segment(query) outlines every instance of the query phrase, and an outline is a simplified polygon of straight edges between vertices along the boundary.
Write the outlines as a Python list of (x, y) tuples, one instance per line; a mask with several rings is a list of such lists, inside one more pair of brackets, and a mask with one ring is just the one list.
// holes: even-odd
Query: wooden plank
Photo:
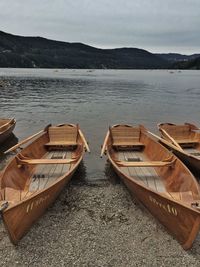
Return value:
[(22, 145), (28, 142), (37, 136), (45, 132), (46, 131), (42, 130), (37, 133), (23, 140), (17, 144), (6, 151), (3, 153), (6, 154), (17, 149), (18, 148)]
[(176, 139), (175, 139), (165, 130), (161, 128), (160, 130), (164, 136), (168, 136), (166, 137), (169, 138), (169, 141), (170, 139), (173, 144), (181, 149), (181, 146), (177, 143)]
[(78, 130), (76, 126), (72, 126), (66, 125), (67, 126), (57, 127), (49, 127), (48, 133), (49, 132), (50, 143), (53, 142), (61, 142), (77, 143), (77, 138)]
[[(142, 182), (147, 186), (148, 186), (148, 185), (146, 177), (143, 173), (141, 168), (138, 168), (128, 167), (129, 172), (131, 176), (136, 177), (136, 179), (137, 179)], [(135, 153), (137, 152), (128, 151), (123, 153), (125, 154), (125, 159), (130, 158), (138, 157), (142, 159), (143, 153), (141, 152)]]
[(157, 191), (157, 188), (155, 182), (155, 176), (151, 174), (150, 170), (147, 170), (150, 168), (145, 167), (141, 167), (141, 171), (143, 172), (145, 177), (147, 181), (147, 186), (156, 191)]
[[(58, 165), (59, 164), (54, 164), (56, 165), (49, 165), (49, 168), (45, 171), (47, 171), (47, 174), (43, 180), (41, 184), (41, 188), (45, 188), (46, 187), (53, 182), (58, 178), (55, 174), (55, 171)], [(54, 157), (58, 157), (60, 156), (60, 152), (58, 151), (54, 151), (53, 155), (51, 156)], [(59, 165), (62, 166), (62, 165), (63, 164)]]
[[(145, 182), (146, 186), (148, 186), (152, 188), (152, 185), (154, 190), (155, 190), (155, 183), (151, 184), (152, 182), (152, 178), (150, 174), (150, 170), (148, 170), (149, 168), (144, 167), (140, 167), (135, 169), (142, 175), (140, 177), (144, 180), (144, 184)], [(147, 160), (148, 160), (144, 153), (142, 152), (132, 152), (133, 156), (140, 158), (141, 158), (142, 161)]]
[(4, 191), (5, 193), (5, 200), (7, 201), (11, 201), (15, 202), (16, 201), (20, 201), (21, 197), (21, 190), (16, 189), (9, 187), (5, 187)]
[[(40, 185), (40, 176), (44, 178), (42, 178), (43, 183), (45, 182), (48, 176), (48, 174), (52, 167), (51, 165), (38, 165), (35, 170), (34, 173), (31, 178), (31, 182), (29, 186), (29, 190), (32, 192), (38, 190)], [(49, 159), (53, 156), (55, 152), (51, 151), (52, 152), (48, 152), (45, 156), (45, 158), (49, 158)]]
[(189, 191), (185, 192), (179, 192), (181, 193), (181, 197), (182, 201), (187, 202), (194, 202), (194, 198), (192, 192), (193, 191)]
[(159, 176), (154, 168), (149, 168), (148, 167), (149, 171), (154, 178), (154, 181), (156, 189), (158, 192), (165, 192), (166, 190), (164, 183), (162, 180), (161, 176), (160, 178)]
[[(161, 178), (161, 176), (160, 178), (155, 169), (155, 168), (148, 167), (147, 169), (146, 167), (146, 171), (148, 171), (149, 175), (153, 177), (154, 178), (155, 188), (158, 192), (161, 192), (166, 191), (164, 184)], [(147, 161), (148, 160), (150, 159), (143, 153), (143, 160)]]
[[(122, 151), (118, 152), (117, 151), (118, 159), (121, 160), (125, 160), (124, 156), (124, 152)], [(130, 175), (128, 167), (121, 167), (124, 173), (127, 173), (125, 174)]]
[[(50, 178), (55, 180), (61, 176), (62, 174), (62, 172), (64, 164), (57, 164), (55, 167), (53, 174)], [(57, 156), (60, 156), (64, 157), (66, 153), (65, 151), (58, 151), (57, 154)]]
[(120, 161), (116, 161), (116, 162), (119, 166), (126, 167), (164, 167), (171, 166), (174, 162), (175, 161), (166, 162), (168, 161), (163, 162), (165, 161), (150, 161), (134, 162)]
[[(69, 170), (70, 166), (70, 164), (58, 164), (56, 165), (52, 165), (50, 170), (49, 171), (48, 175), (46, 179), (42, 178), (43, 182), (44, 183), (40, 186), (43, 186), (43, 188), (49, 186), (49, 184), (50, 184), (63, 175)], [(54, 154), (54, 156), (59, 156), (57, 157), (63, 156), (67, 159), (70, 160), (72, 154), (70, 150), (70, 152), (64, 151), (56, 151)]]
[(81, 138), (83, 142), (86, 149), (86, 151), (90, 153), (90, 149), (84, 135), (80, 129), (78, 131)]
[(180, 192), (172, 192), (168, 191), (170, 192), (166, 192), (162, 195), (167, 195), (167, 196), (172, 198), (178, 201), (182, 201), (187, 203), (190, 204), (195, 201), (193, 196), (192, 191)]
[(171, 195), (172, 198), (178, 201), (182, 200), (181, 199), (181, 197), (180, 192), (169, 192), (168, 190), (168, 194)]
[[(68, 171), (69, 171), (71, 165), (67, 164), (64, 164), (63, 167), (62, 171), (62, 175)], [(72, 157), (72, 152), (71, 151), (67, 151), (66, 154), (66, 159), (71, 159)]]
[(196, 140), (194, 139), (184, 138), (186, 139), (180, 139), (178, 138), (176, 139), (179, 144), (198, 144), (199, 142), (199, 141), (197, 138)]
[[(163, 182), (157, 173), (155, 169), (155, 168), (148, 167), (147, 169), (146, 167), (146, 170), (149, 174), (151, 176), (154, 178), (155, 190), (157, 190), (159, 192), (167, 191), (166, 190)], [(143, 160), (148, 161), (149, 159), (143, 152)], [(138, 153), (137, 151), (136, 154)]]
[(144, 147), (144, 144), (138, 141), (133, 141), (125, 140), (127, 141), (121, 140), (121, 142), (118, 138), (116, 141), (115, 139), (112, 145), (115, 146), (137, 146)]
[(112, 137), (113, 144), (116, 145), (131, 145), (135, 143), (139, 142), (140, 134), (140, 128), (136, 127), (119, 126), (120, 127), (114, 127), (110, 128), (110, 132)]
[(47, 159), (43, 158), (41, 159), (18, 159), (18, 163), (19, 165), (22, 164), (34, 165), (43, 164), (70, 164), (76, 161), (76, 159)]
[[(161, 179), (158, 175), (153, 167), (128, 167), (125, 169), (126, 167), (120, 167), (123, 168), (123, 171), (126, 170), (126, 173), (131, 176), (134, 177), (145, 184), (147, 186), (156, 191), (162, 192), (166, 191), (165, 187)], [(139, 158), (142, 160), (148, 160), (148, 158), (142, 152), (138, 151), (127, 151), (125, 152), (120, 152), (122, 156), (123, 153), (125, 155), (118, 158), (121, 160), (126, 160), (129, 158)]]
[(102, 157), (105, 152), (107, 148), (107, 145), (108, 139), (110, 135), (110, 131), (107, 131), (107, 133), (105, 137), (104, 142), (102, 146), (101, 152), (100, 156)]
[(76, 142), (72, 141), (51, 141), (47, 143), (46, 142), (45, 146), (73, 146), (77, 145), (77, 142), (75, 141)]
[[(46, 165), (45, 173), (42, 174), (44, 174), (44, 178), (42, 178), (42, 181), (40, 183), (40, 189), (44, 189), (44, 188), (48, 187), (49, 184), (56, 180), (54, 174), (55, 170), (57, 166), (56, 164), (51, 164), (53, 165)], [(52, 153), (51, 157), (55, 157), (59, 156), (59, 151), (53, 151), (53, 155)]]

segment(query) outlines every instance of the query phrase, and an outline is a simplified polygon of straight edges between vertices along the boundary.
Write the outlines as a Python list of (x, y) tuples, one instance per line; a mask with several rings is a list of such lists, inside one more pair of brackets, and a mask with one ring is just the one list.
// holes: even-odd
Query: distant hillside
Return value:
[(122, 69), (154, 69), (167, 68), (169, 64), (165, 59), (141, 49), (133, 48), (105, 49), (99, 49), (80, 43), (72, 43), (55, 41), (39, 37), (25, 37), (13, 35), (0, 31), (0, 67), (34, 68), (94, 68), (99, 69), (103, 68)]
[(195, 59), (199, 57), (200, 57), (200, 54), (186, 55), (175, 53), (165, 53), (161, 54), (161, 53), (159, 54), (155, 54), (158, 56), (172, 63), (182, 61), (187, 61)]
[(182, 61), (174, 63), (172, 66), (173, 69), (193, 69), (200, 70), (200, 57), (187, 61)]

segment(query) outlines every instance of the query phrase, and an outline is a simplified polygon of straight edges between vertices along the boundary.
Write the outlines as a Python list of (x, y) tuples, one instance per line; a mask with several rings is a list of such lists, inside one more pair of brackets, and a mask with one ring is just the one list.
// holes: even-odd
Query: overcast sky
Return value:
[(145, 49), (151, 52), (178, 52), (187, 54), (196, 53), (200, 53), (200, 0), (0, 0), (0, 30), (14, 34), (28, 36), (40, 36), (52, 39), (70, 42), (80, 42), (102, 48), (129, 47), (136, 47)]

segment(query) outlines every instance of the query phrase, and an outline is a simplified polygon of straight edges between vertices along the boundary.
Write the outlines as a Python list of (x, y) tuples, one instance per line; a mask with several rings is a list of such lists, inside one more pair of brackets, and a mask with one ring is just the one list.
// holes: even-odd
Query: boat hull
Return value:
[(174, 153), (191, 171), (199, 176), (200, 166), (200, 158), (187, 152), (187, 150), (184, 151), (184, 146), (192, 145), (191, 148), (195, 145), (194, 149), (195, 147), (196, 152), (198, 152), (200, 143), (199, 144), (200, 133), (198, 132), (199, 128), (195, 125), (194, 124), (186, 123), (183, 125), (177, 125), (170, 123), (160, 123), (162, 124), (158, 124), (158, 129), (160, 132), (163, 140), (160, 140), (160, 142)]
[(194, 173), (198, 176), (199, 176), (200, 168), (200, 157), (199, 159), (185, 153), (180, 151), (181, 150), (176, 150), (175, 148), (161, 142), (164, 146), (171, 150), (183, 163)]
[(158, 193), (153, 192), (135, 182), (129, 178), (116, 167), (111, 163), (114, 168), (116, 172), (130, 191), (148, 210), (154, 217), (164, 225), (167, 229), (179, 242), (185, 250), (190, 249), (199, 231), (200, 225), (200, 213), (188, 208), (187, 207), (169, 199), (164, 197)]
[(17, 244), (20, 239), (24, 236), (35, 222), (43, 215), (46, 210), (55, 200), (59, 194), (65, 186), (70, 180), (77, 168), (82, 159), (80, 159), (76, 166), (71, 173), (69, 173), (65, 176), (61, 177), (58, 181), (51, 186), (44, 190), (43, 190), (33, 197), (29, 198), (15, 206), (8, 209), (4, 211), (2, 215), (5, 226), (8, 231), (10, 239), (12, 243)]

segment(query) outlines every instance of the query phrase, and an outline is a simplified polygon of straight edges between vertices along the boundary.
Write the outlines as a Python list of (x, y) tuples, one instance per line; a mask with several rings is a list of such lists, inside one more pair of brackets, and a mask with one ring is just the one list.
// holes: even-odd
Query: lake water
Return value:
[[(183, 123), (187, 121), (200, 124), (200, 71), (141, 70), (66, 70), (38, 69), (0, 69), (0, 80), (2, 79), (7, 82), (5, 88), (0, 88), (0, 117), (15, 117), (17, 121), (17, 125), (14, 131), (15, 136), (20, 140), (42, 129), (49, 123), (55, 124), (64, 122), (75, 123), (79, 123), (81, 128), (89, 142), (91, 150), (91, 154), (86, 156), (84, 162), (86, 169), (86, 178), (89, 180), (107, 179), (108, 174), (105, 170), (105, 159), (99, 159), (100, 148), (109, 125), (120, 123), (143, 124), (152, 131), (156, 132), (156, 124), (159, 122), (168, 122)], [(5, 158), (2, 157), (3, 163)]]

